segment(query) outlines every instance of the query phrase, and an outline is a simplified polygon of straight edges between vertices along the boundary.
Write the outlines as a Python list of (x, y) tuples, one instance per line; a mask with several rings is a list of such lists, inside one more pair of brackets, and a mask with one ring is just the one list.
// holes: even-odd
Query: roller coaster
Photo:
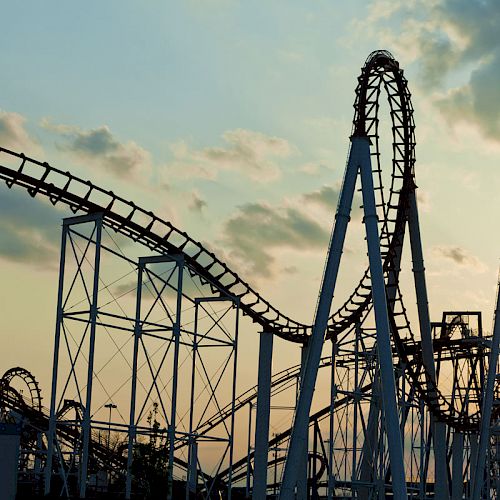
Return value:
[[(382, 498), (495, 499), (500, 488), (497, 391), (497, 366), (500, 326), (496, 321), (491, 335), (484, 334), (480, 311), (445, 311), (440, 321), (430, 321), (417, 205), (415, 171), (415, 126), (410, 92), (402, 68), (389, 52), (380, 50), (369, 55), (358, 78), (348, 158), (313, 323), (304, 325), (277, 309), (208, 248), (173, 225), (116, 194), (28, 156), (0, 147), (0, 178), (11, 188), (71, 210), (72, 214), (63, 219), (52, 379), (49, 406), (44, 408), (38, 383), (30, 372), (20, 367), (7, 370), (0, 381), (0, 423), (14, 425), (18, 436), (18, 497), (108, 498), (299, 499)], [(355, 190), (361, 184), (369, 265), (342, 306), (330, 312)], [(412, 323), (403, 299), (401, 272), (409, 239), (417, 320)], [(259, 343), (255, 385), (241, 376), (242, 334)], [(296, 345), (301, 363), (273, 373), (273, 349), (278, 343)], [(387, 97), (392, 158), (388, 169), (379, 135), (381, 94)], [(315, 396), (314, 388), (328, 387)]]

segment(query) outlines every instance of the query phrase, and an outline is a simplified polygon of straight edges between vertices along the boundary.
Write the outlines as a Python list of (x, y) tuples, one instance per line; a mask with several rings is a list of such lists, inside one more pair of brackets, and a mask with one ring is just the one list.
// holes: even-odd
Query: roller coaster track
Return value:
[[(411, 95), (399, 64), (388, 51), (375, 51), (368, 57), (358, 79), (352, 134), (367, 136), (372, 142), (371, 151), (377, 209), (379, 213), (380, 236), (392, 332), (397, 353), (416, 389), (436, 418), (462, 430), (471, 430), (477, 428), (478, 414), (468, 415), (453, 407), (431, 379), (415, 349), (415, 342), (399, 288), (399, 267), (408, 213), (409, 196), (414, 191), (415, 131)], [(166, 221), (128, 201), (85, 180), (19, 153), (0, 147), (0, 177), (10, 189), (15, 185), (25, 189), (33, 197), (46, 196), (53, 205), (61, 204), (69, 207), (73, 213), (102, 213), (105, 225), (160, 254), (182, 253), (189, 272), (195, 274), (217, 294), (228, 294), (239, 299), (241, 310), (266, 331), (271, 332), (286, 340), (304, 344), (311, 332), (311, 326), (298, 322), (283, 314), (198, 241)], [(327, 338), (338, 339), (356, 323), (362, 322), (369, 313), (371, 301), (370, 273), (366, 270), (350, 298), (330, 317)], [(389, 190), (384, 190), (379, 142), (379, 99), (382, 88), (386, 92), (392, 126), (392, 168)], [(13, 162), (13, 168), (4, 164)]]
[(12, 379), (19, 378), (27, 385), (30, 395), (30, 406), (41, 411), (42, 407), (42, 397), (38, 382), (29, 371), (21, 367), (15, 367), (6, 371), (0, 379), (0, 391), (4, 388), (10, 387)]
[[(228, 404), (219, 411), (203, 421), (195, 430), (197, 436), (203, 436), (219, 425), (225, 420), (230, 417), (232, 413), (236, 413), (250, 403), (254, 403), (257, 399), (258, 395), (258, 385), (255, 385), (237, 397), (234, 402), (234, 412), (232, 404)], [(273, 395), (275, 389), (279, 391), (284, 390), (283, 385), (292, 380), (296, 380), (300, 376), (301, 365), (299, 364), (283, 370), (273, 375), (270, 386), (271, 388), (271, 395)], [(320, 361), (319, 368), (331, 366), (331, 357), (323, 357)], [(176, 448), (179, 448), (187, 445), (187, 443), (182, 443)]]
[[(6, 383), (0, 385), (0, 408), (6, 409), (21, 416), (27, 425), (41, 431), (47, 431), (49, 423), (49, 410), (42, 406), (32, 406), (32, 399), (25, 397)], [(93, 431), (90, 443), (90, 455), (93, 461), (90, 468), (110, 470), (117, 472), (123, 472), (126, 467), (126, 457), (102, 443), (97, 431)], [(68, 445), (73, 449), (78, 449), (81, 444), (81, 429), (74, 425), (78, 422), (73, 419), (62, 419), (62, 424), (57, 427), (57, 434), (60, 442)], [(60, 410), (61, 417), (70, 409), (75, 409), (79, 407), (79, 403), (69, 400), (66, 405)], [(186, 471), (188, 467), (188, 463), (175, 456), (175, 463)], [(206, 478), (211, 479), (207, 474), (203, 473)]]
[[(284, 431), (274, 436), (269, 442), (269, 450), (284, 443), (290, 436), (292, 432), (292, 426)], [(328, 416), (332, 406), (327, 405), (309, 416), (309, 426), (316, 421), (320, 421)], [(342, 398), (337, 399), (335, 403), (335, 409), (336, 411), (340, 410), (353, 401), (354, 397), (354, 393), (344, 395)], [(245, 457), (233, 463), (232, 470), (233, 472), (237, 473), (238, 469), (245, 466), (248, 462), (248, 460), (254, 456), (254, 452), (252, 450), (249, 457)], [(359, 389), (359, 394), (367, 394), (372, 389), (373, 385), (369, 383)], [(231, 469), (227, 468), (219, 473), (218, 477), (221, 479), (225, 478), (229, 473)]]

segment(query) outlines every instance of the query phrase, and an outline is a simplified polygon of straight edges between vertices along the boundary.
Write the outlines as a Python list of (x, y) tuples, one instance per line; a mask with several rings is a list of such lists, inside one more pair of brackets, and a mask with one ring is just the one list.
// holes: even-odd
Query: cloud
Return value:
[(298, 267), (291, 265), (293, 266), (288, 266), (284, 268), (283, 267), (283, 272), (290, 275), (297, 274), (299, 271)]
[[(41, 197), (31, 198), (26, 191), (14, 187), (10, 189), (3, 185), (0, 188), (0, 259), (12, 262), (23, 263), (39, 269), (57, 270), (59, 265), (62, 219), (69, 215), (64, 209), (52, 206), (48, 200)], [(132, 244), (132, 239), (104, 227), (103, 238), (103, 243), (115, 250), (120, 249), (122, 250)]]
[(472, 255), (465, 249), (461, 247), (448, 245), (437, 245), (432, 248), (432, 253), (436, 256), (448, 260), (461, 267), (469, 269), (480, 273), (486, 271), (486, 265), (476, 257)]
[(191, 194), (191, 200), (188, 206), (189, 210), (193, 212), (201, 213), (203, 209), (207, 206), (207, 202), (202, 198), (200, 196), (195, 190)]
[(329, 210), (335, 210), (337, 206), (338, 199), (340, 195), (340, 189), (325, 185), (318, 190), (308, 193), (304, 194), (304, 199), (311, 202), (316, 203), (325, 208)]
[(298, 171), (311, 176), (318, 176), (329, 171), (330, 167), (323, 163), (312, 162), (308, 162), (298, 167)]
[(202, 149), (190, 149), (186, 142), (182, 141), (172, 145), (171, 149), (174, 159), (167, 165), (168, 173), (180, 177), (199, 177), (212, 179), (216, 177), (220, 171), (236, 171), (256, 182), (266, 182), (278, 179), (281, 174), (281, 167), (276, 163), (276, 159), (287, 158), (294, 152), (294, 148), (287, 140), (258, 132), (242, 129), (236, 129), (225, 132), (222, 137), (227, 146), (223, 147), (209, 147)]
[[(275, 258), (272, 253), (278, 249), (288, 249), (302, 251), (325, 248), (328, 242), (329, 232), (312, 218), (295, 207), (287, 206), (272, 206), (265, 203), (249, 203), (240, 207), (238, 212), (225, 223), (223, 233), (222, 243), (228, 252), (229, 259), (238, 261), (240, 267), (247, 273), (262, 277), (271, 277), (274, 273)], [(290, 266), (286, 266), (290, 270)]]
[[(303, 197), (306, 203), (313, 203), (330, 213), (335, 213), (340, 195), (341, 184), (332, 187), (327, 185), (322, 186), (320, 189), (304, 194)], [(351, 215), (358, 218), (362, 213), (361, 207), (362, 201), (359, 194), (355, 193), (351, 209)]]
[(0, 231), (2, 235), (0, 239), (0, 257), (9, 261), (26, 263), (38, 268), (51, 268), (56, 269), (59, 256), (61, 217), (57, 210), (50, 205), (38, 199), (33, 200), (24, 192), (8, 189), (2, 186), (0, 200)]
[(26, 118), (17, 113), (4, 111), (0, 110), (0, 146), (19, 152), (23, 152), (30, 156), (40, 153), (40, 147), (36, 141), (32, 138), (25, 128)]
[(500, 48), (491, 61), (483, 64), (476, 70), (472, 72), (470, 80), (466, 85), (453, 89), (444, 97), (438, 101), (438, 106), (450, 123), (473, 122), (487, 138), (500, 142), (500, 101), (498, 97), (498, 82), (500, 78)]
[[(451, 124), (463, 123), (472, 123), (488, 138), (500, 142), (500, 99), (498, 99), (498, 82), (500, 78), (500, 2), (496, 0), (428, 0), (408, 4), (398, 1), (386, 17), (375, 19), (376, 26), (372, 28), (372, 33), (381, 33), (380, 38), (405, 56), (407, 65), (410, 60), (416, 60), (420, 68), (421, 83), (426, 91), (440, 89), (451, 81), (463, 83), (454, 83), (455, 87), (444, 92), (436, 100), (437, 106)], [(384, 4), (380, 0), (373, 5), (379, 6)], [(402, 28), (394, 30), (396, 24)]]
[(80, 161), (98, 166), (116, 177), (128, 179), (138, 179), (149, 175), (151, 160), (149, 152), (133, 141), (123, 143), (118, 140), (107, 126), (101, 126), (93, 129), (85, 130), (75, 126), (63, 125), (55, 125), (46, 119), (41, 122), (41, 126), (59, 135), (63, 141), (56, 144), (59, 149), (70, 154)]
[(416, 192), (418, 207), (420, 212), (426, 213), (430, 213), (432, 204), (431, 203), (431, 199), (430, 195), (428, 191), (423, 191), (420, 187)]

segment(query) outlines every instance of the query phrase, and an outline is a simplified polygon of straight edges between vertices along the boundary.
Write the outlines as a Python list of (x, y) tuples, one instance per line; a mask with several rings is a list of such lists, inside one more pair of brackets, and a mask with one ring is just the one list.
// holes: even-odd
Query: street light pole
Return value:
[(117, 408), (117, 406), (116, 405), (112, 403), (107, 403), (109, 404), (105, 404), (104, 407), (109, 409), (108, 429), (108, 435), (107, 444), (108, 450), (110, 447), (110, 443), (111, 423), (111, 416), (112, 410)]

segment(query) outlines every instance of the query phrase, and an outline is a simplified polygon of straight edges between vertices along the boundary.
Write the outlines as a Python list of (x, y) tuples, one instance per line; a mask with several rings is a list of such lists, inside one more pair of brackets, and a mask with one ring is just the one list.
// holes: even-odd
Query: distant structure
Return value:
[[(496, 314), (493, 335), (484, 336), (480, 311), (446, 311), (439, 322), (430, 321), (415, 185), (415, 128), (408, 84), (398, 63), (388, 51), (375, 51), (367, 58), (358, 80), (349, 153), (313, 324), (302, 324), (283, 314), (205, 247), (180, 229), (107, 190), (19, 153), (0, 148), (0, 178), (9, 186), (69, 207), (74, 215), (63, 219), (51, 394), (45, 409), (37, 380), (24, 368), (9, 369), (0, 380), (0, 450), (0, 482), (8, 498), (39, 496), (71, 498), (266, 499), (496, 499), (500, 488), (497, 371), (500, 324)], [(330, 312), (355, 190), (361, 188), (369, 265), (351, 295), (337, 311)], [(240, 393), (241, 329), (258, 333), (257, 384)], [(385, 94), (390, 112), (393, 157), (390, 168), (383, 168), (379, 134), (380, 93)], [(400, 283), (401, 268), (411, 265), (419, 326), (410, 325)], [(277, 373), (271, 369), (278, 341), (297, 344), (301, 362)], [(320, 380), (330, 389), (313, 402), (314, 390)], [(412, 262), (405, 262), (405, 237)]]

